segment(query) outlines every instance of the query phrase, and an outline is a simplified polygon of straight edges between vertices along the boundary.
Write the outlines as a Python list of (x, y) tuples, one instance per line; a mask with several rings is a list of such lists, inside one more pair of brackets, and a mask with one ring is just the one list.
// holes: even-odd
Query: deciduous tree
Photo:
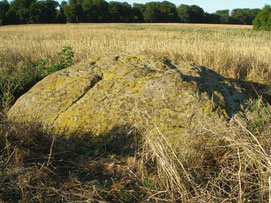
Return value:
[(270, 32), (271, 28), (271, 6), (266, 5), (261, 12), (260, 11), (254, 20), (253, 23), (253, 29), (258, 30), (269, 30)]
[(7, 0), (3, 0), (5, 1), (0, 1), (0, 25), (4, 25), (7, 24), (7, 19), (6, 15), (8, 11), (10, 6)]

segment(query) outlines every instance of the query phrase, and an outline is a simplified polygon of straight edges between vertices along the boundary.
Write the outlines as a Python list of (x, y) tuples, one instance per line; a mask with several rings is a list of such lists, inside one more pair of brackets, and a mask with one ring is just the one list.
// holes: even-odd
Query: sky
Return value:
[[(218, 10), (229, 9), (231, 10), (237, 8), (263, 8), (265, 4), (271, 5), (271, 0), (166, 0), (173, 3), (177, 6), (181, 4), (194, 5), (192, 4), (197, 5), (201, 7), (205, 11), (209, 13), (212, 13)], [(125, 2), (125, 1), (132, 5), (134, 3), (140, 3), (144, 4), (151, 1), (160, 1), (158, 0), (115, 0), (121, 2)], [(114, 0), (107, 0), (108, 2)]]

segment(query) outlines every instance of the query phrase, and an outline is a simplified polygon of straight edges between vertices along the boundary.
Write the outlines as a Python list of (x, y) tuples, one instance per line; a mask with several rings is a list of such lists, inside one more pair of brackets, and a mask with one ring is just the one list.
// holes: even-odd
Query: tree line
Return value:
[(177, 7), (172, 3), (167, 1), (159, 2), (151, 2), (144, 4), (135, 3), (131, 5), (126, 2), (119, 2), (115, 1), (107, 2), (104, 0), (69, 0), (68, 2), (64, 1), (60, 4), (56, 1), (52, 0), (41, 1), (33, 0), (15, 0), (10, 3), (6, 0), (2, 0), (0, 3), (0, 25), (17, 24), (53, 23), (114, 23), (172, 23), (176, 22), (189, 23), (241, 24), (246, 24), (251, 25), (254, 18), (262, 9), (235, 9), (230, 12), (229, 10), (219, 10), (214, 13), (209, 14), (200, 7), (196, 5), (191, 6), (183, 4)]

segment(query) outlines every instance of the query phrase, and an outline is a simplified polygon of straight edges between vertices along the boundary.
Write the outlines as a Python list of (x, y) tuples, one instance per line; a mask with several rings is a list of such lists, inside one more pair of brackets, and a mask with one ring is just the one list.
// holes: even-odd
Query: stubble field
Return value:
[[(270, 146), (271, 122), (270, 96), (271, 74), (271, 32), (258, 32), (253, 30), (251, 26), (188, 24), (73, 24), (53, 25), (21, 25), (0, 27), (0, 178), (0, 201), (47, 202), (65, 202), (74, 201), (97, 202), (247, 202), (265, 202), (270, 198), (271, 176)], [(53, 64), (63, 65), (64, 61), (58, 62), (60, 57), (57, 53), (65, 46), (70, 46), (74, 54), (73, 62), (77, 63), (90, 57), (113, 53), (122, 54), (145, 54), (165, 57), (197, 64), (214, 70), (226, 77), (240, 82), (250, 96), (250, 104), (246, 112), (247, 126), (237, 122), (215, 133), (209, 130), (193, 137), (200, 137), (194, 145), (199, 154), (192, 156), (197, 158), (192, 162), (187, 160), (188, 154), (178, 158), (165, 141), (156, 139), (148, 132), (148, 128), (139, 133), (144, 139), (138, 142), (138, 137), (129, 138), (129, 142), (112, 138), (110, 142), (101, 141), (97, 143), (87, 140), (67, 140), (61, 137), (50, 136), (38, 126), (20, 125), (9, 122), (5, 114), (17, 98), (43, 77), (38, 70), (44, 62), (49, 66)], [(134, 152), (123, 153), (118, 150), (125, 147)], [(68, 60), (72, 58), (68, 53)], [(209, 143), (206, 148), (206, 139)]]
[(256, 82), (266, 83), (270, 83), (270, 77), (271, 37), (269, 32), (259, 32), (253, 31), (251, 26), (223, 25), (175, 24), (69, 24), (65, 25), (34, 25), (8, 26), (0, 28), (0, 55), (2, 60), (6, 60), (9, 63), (16, 63), (22, 60), (29, 60), (36, 61), (42, 59), (49, 59), (53, 60), (59, 50), (66, 45), (70, 45), (75, 53), (75, 63), (95, 55), (100, 55), (108, 53), (123, 53), (127, 54), (142, 53), (163, 56), (167, 56), (173, 59), (189, 61), (202, 65), (215, 70), (228, 77), (241, 79), (252, 80)]

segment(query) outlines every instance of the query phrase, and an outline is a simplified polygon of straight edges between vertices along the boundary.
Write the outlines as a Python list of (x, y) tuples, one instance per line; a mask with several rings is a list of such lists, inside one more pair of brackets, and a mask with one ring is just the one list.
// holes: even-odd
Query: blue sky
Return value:
[[(204, 11), (211, 13), (217, 11), (215, 10), (229, 9), (231, 10), (235, 8), (263, 8), (265, 4), (271, 5), (271, 0), (169, 0), (167, 1), (174, 3), (177, 7), (181, 4), (193, 5), (194, 4), (199, 6), (204, 9)], [(114, 0), (114, 1), (117, 1), (122, 2), (126, 1), (130, 4), (137, 3), (144, 3), (152, 1), (160, 1), (158, 0)], [(108, 0), (107, 0), (108, 2), (113, 0)]]

